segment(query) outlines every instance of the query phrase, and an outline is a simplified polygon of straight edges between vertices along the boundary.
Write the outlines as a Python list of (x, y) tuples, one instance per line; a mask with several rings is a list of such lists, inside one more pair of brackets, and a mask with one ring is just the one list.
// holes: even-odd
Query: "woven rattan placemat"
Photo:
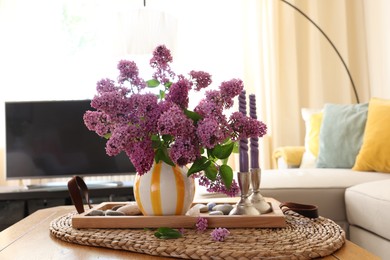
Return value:
[(185, 229), (183, 238), (166, 240), (155, 238), (153, 230), (135, 229), (74, 229), (71, 225), (71, 218), (75, 213), (70, 213), (52, 221), (50, 225), (50, 231), (52, 235), (61, 240), (82, 245), (111, 248), (111, 249), (124, 250), (146, 254), (189, 259), (308, 259), (327, 256), (331, 254), (342, 246), (345, 241), (345, 234), (341, 227), (331, 220), (321, 217), (314, 219), (310, 219), (294, 213), (287, 213), (286, 220), (289, 225), (285, 228), (229, 228), (230, 235), (222, 242), (213, 241), (210, 235), (211, 229), (201, 232), (191, 229)]

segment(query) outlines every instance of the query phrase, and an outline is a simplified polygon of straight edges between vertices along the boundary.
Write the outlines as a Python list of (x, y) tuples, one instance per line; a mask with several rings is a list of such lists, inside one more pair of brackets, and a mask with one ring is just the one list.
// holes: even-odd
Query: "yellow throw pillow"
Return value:
[(303, 119), (305, 123), (305, 151), (302, 157), (300, 168), (315, 168), (316, 163), (316, 159), (318, 155), (319, 151), (319, 136), (322, 120), (323, 111), (319, 109), (302, 108), (301, 111)]
[(377, 98), (371, 98), (369, 103), (367, 119), (362, 146), (356, 158), (356, 161), (353, 170), (360, 171), (368, 171), (385, 172), (390, 173), (390, 100), (386, 100)]
[(320, 112), (312, 115), (310, 119), (310, 126), (311, 124), (310, 130), (308, 134), (309, 136), (308, 143), (308, 147), (311, 153), (316, 157), (318, 157), (319, 149), (319, 137), (323, 114), (324, 113)]

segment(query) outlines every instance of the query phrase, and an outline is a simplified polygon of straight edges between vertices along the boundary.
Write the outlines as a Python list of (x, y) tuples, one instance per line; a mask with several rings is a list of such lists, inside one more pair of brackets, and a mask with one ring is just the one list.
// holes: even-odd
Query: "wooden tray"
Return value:
[[(72, 227), (75, 228), (156, 228), (160, 227), (183, 228), (195, 228), (198, 217), (188, 216), (145, 216), (141, 215), (133, 216), (85, 216), (92, 210), (106, 210), (118, 205), (125, 205), (127, 202), (104, 202), (81, 214), (72, 216)], [(285, 227), (286, 223), (284, 215), (279, 207), (280, 202), (272, 198), (265, 198), (267, 202), (271, 205), (273, 211), (269, 213), (256, 216), (247, 216), (243, 215), (239, 216), (219, 215), (215, 215), (211, 216), (206, 213), (201, 213), (201, 217), (208, 219), (208, 227), (213, 228), (219, 227), (232, 228), (237, 228), (260, 227), (266, 228)], [(212, 201), (218, 204), (228, 203), (235, 204), (240, 198), (214, 198), (194, 201), (194, 204), (201, 203), (205, 203)]]

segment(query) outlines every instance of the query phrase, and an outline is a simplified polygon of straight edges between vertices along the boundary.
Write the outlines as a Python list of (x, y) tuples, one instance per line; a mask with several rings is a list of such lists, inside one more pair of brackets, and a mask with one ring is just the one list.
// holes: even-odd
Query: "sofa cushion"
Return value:
[(324, 108), (324, 113), (320, 131), (319, 146), (319, 152), (316, 164), (317, 168), (351, 168), (354, 166), (356, 157), (359, 152), (362, 143), (364, 130), (366, 124), (368, 104), (364, 103), (365, 104), (342, 105), (344, 104), (326, 104)]
[(367, 121), (362, 146), (356, 160), (353, 170), (364, 171), (371, 171), (386, 172), (390, 173), (390, 140), (389, 136), (390, 130), (390, 100), (385, 100), (376, 98), (372, 98), (369, 103)]
[(390, 240), (390, 179), (386, 180), (374, 181), (357, 185), (346, 189), (345, 195), (346, 209), (348, 222), (352, 225), (358, 226), (369, 231), (387, 239)]
[(315, 161), (318, 155), (319, 145), (319, 136), (320, 128), (322, 120), (322, 111), (319, 109), (302, 108), (301, 111), (302, 117), (305, 123), (305, 151), (302, 157), (302, 162), (301, 160), (300, 168), (315, 168)]

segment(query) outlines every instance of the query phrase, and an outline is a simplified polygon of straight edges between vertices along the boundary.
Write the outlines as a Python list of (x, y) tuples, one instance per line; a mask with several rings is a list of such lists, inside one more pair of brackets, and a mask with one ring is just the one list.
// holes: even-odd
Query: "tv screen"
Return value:
[(84, 176), (107, 175), (118, 175), (135, 173), (135, 169), (124, 152), (114, 157), (108, 156), (105, 152), (105, 146), (106, 140), (86, 128), (83, 121), (84, 112), (91, 109), (89, 100), (74, 100), (70, 101), (42, 101), (20, 102), (5, 102), (6, 138), (6, 179), (39, 178), (66, 177), (75, 175)]

